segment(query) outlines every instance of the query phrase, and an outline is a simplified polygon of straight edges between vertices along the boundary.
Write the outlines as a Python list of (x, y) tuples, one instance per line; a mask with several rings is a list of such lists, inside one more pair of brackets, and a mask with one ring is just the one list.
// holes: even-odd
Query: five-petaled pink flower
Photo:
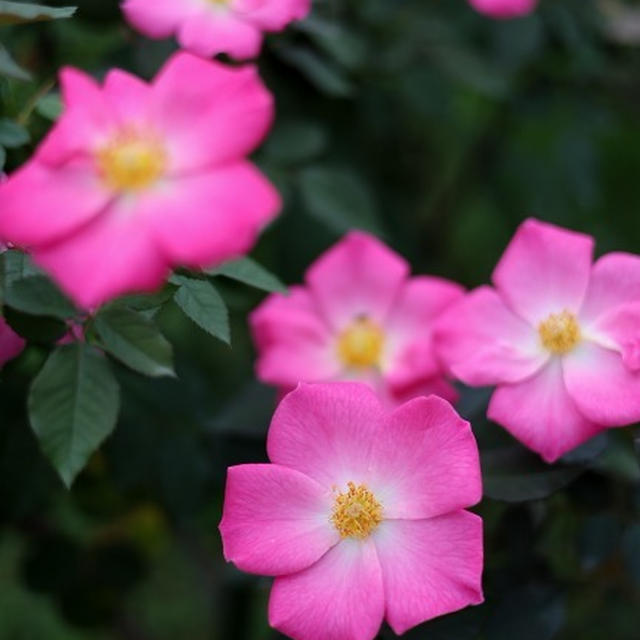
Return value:
[(451, 401), (455, 400), (456, 392), (443, 376), (444, 370), (433, 349), (432, 328), (435, 318), (449, 305), (463, 295), (462, 287), (440, 278), (424, 276), (409, 278), (409, 264), (375, 238), (362, 232), (351, 232), (325, 253), (309, 268), (305, 276), (306, 286), (293, 286), (288, 295), (273, 294), (249, 317), (258, 352), (257, 375), (263, 381), (287, 389), (293, 388), (299, 381), (308, 382), (355, 380), (367, 382), (387, 401), (393, 404), (418, 395), (435, 393)]
[(376, 395), (366, 385), (355, 383), (302, 384), (283, 399), (275, 413), (268, 435), (267, 447), (271, 464), (248, 464), (229, 468), (221, 529), (225, 557), (243, 571), (275, 577), (268, 608), (270, 625), (297, 640), (373, 640), (384, 618), (398, 634), (425, 620), (482, 602), (481, 576), (483, 565), (482, 520), (464, 509), (480, 501), (482, 490), (477, 446), (468, 423), (462, 420), (446, 401), (436, 396), (416, 398), (390, 412), (384, 409)]
[(436, 345), (455, 376), (470, 385), (498, 385), (489, 404), (488, 415), (550, 463), (607, 427), (626, 425), (640, 420), (640, 258), (629, 254), (609, 253), (592, 264), (593, 241), (591, 237), (531, 219), (520, 226), (493, 273), (494, 288), (483, 286), (473, 291), (443, 314), (436, 329)]
[(237, 59), (254, 58), (260, 51), (264, 32), (281, 31), (290, 22), (304, 18), (309, 12), (312, 0), (125, 0), (122, 8), (129, 22), (142, 33), (153, 38), (165, 38), (175, 34), (181, 46), (198, 55), (206, 57), (225, 53)]
[(525, 16), (533, 12), (537, 5), (539, 0), (469, 0), (469, 2), (474, 9), (480, 13), (499, 19), (507, 19)]
[(16, 357), (21, 353), (25, 346), (25, 340), (13, 331), (2, 316), (0, 316), (0, 367), (4, 366), (9, 361)]
[(274, 117), (272, 99), (252, 66), (232, 68), (185, 53), (177, 53), (166, 64), (150, 85), (119, 69), (110, 71), (101, 87), (79, 70), (66, 69), (60, 74), (65, 112), (31, 160), (0, 186), (0, 237), (32, 252), (35, 262), (51, 273), (63, 289), (82, 307), (92, 308), (124, 292), (153, 290), (162, 282), (171, 266), (202, 267), (241, 255), (250, 249), (259, 231), (277, 212), (281, 202), (275, 189), (246, 158), (264, 136)]

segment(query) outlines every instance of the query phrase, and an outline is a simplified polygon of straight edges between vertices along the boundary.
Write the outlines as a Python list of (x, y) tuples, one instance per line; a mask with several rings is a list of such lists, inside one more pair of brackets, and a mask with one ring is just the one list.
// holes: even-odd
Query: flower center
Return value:
[(540, 338), (544, 347), (553, 353), (558, 354), (564, 354), (572, 350), (580, 340), (581, 336), (580, 328), (575, 315), (564, 309), (561, 313), (550, 314), (547, 319), (540, 323), (539, 328), (539, 332)]
[(384, 333), (378, 325), (367, 318), (363, 316), (355, 319), (339, 336), (337, 348), (340, 359), (347, 367), (362, 368), (377, 366), (381, 357), (385, 339)]
[(167, 159), (164, 147), (158, 140), (150, 136), (143, 136), (134, 132), (126, 131), (119, 134), (96, 152), (95, 157), (99, 173), (105, 184), (116, 191), (136, 191), (148, 187), (159, 179), (166, 169)]
[(342, 538), (352, 537), (358, 539), (363, 539), (369, 536), (378, 526), (382, 520), (382, 506), (376, 499), (372, 492), (363, 484), (357, 486), (352, 482), (347, 482), (348, 491), (339, 493), (336, 497), (331, 518), (332, 522), (340, 534)]

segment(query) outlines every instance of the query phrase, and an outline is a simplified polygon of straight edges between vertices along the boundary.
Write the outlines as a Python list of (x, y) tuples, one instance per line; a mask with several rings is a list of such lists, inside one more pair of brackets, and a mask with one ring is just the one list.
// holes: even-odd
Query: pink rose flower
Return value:
[(446, 307), (464, 295), (460, 285), (438, 278), (425, 276), (409, 278), (410, 269), (406, 261), (372, 236), (361, 232), (351, 232), (320, 257), (308, 270), (305, 277), (306, 285), (292, 287), (289, 295), (273, 294), (252, 313), (250, 323), (259, 354), (256, 368), (258, 377), (265, 382), (291, 390), (299, 381), (310, 382), (345, 380), (357, 380), (369, 383), (385, 401), (395, 403), (421, 394), (436, 393), (451, 401), (456, 400), (456, 392), (443, 376), (444, 370), (434, 351), (432, 343), (432, 326), (435, 319)]
[(483, 286), (473, 291), (443, 314), (436, 329), (436, 346), (454, 375), (469, 385), (498, 385), (489, 404), (488, 416), (550, 463), (607, 427), (626, 425), (640, 420), (640, 258), (625, 253), (609, 253), (592, 264), (593, 241), (591, 237), (531, 219), (520, 226), (493, 273), (494, 288)]
[(23, 350), (26, 344), (25, 340), (13, 331), (4, 318), (0, 316), (0, 367), (4, 366), (9, 361), (18, 356)]
[(365, 385), (354, 383), (302, 385), (283, 399), (275, 413), (268, 435), (267, 448), (271, 464), (248, 464), (229, 468), (221, 530), (225, 558), (246, 572), (276, 577), (270, 596), (269, 624), (297, 640), (373, 640), (384, 618), (398, 634), (426, 620), (483, 601), (481, 578), (483, 565), (482, 520), (464, 509), (480, 501), (482, 491), (478, 452), (469, 424), (460, 418), (447, 402), (435, 396), (416, 398), (391, 412), (385, 410), (373, 392)]
[(139, 31), (152, 38), (165, 38), (174, 34), (182, 47), (198, 55), (206, 57), (225, 53), (237, 59), (254, 58), (260, 51), (264, 32), (281, 31), (290, 22), (304, 18), (310, 12), (311, 0), (125, 0), (122, 9), (129, 22)]
[(538, 4), (538, 0), (469, 0), (470, 5), (478, 12), (497, 19), (510, 19), (525, 16), (534, 11)]
[(220, 262), (247, 252), (261, 229), (277, 212), (281, 202), (275, 189), (246, 158), (269, 129), (273, 115), (272, 97), (260, 81), (254, 66), (232, 68), (185, 53), (174, 54), (150, 85), (123, 71), (111, 70), (101, 86), (75, 68), (62, 70), (61, 81), (65, 111), (32, 159), (0, 186), (0, 237), (32, 252), (34, 260), (57, 280), (62, 289), (80, 306), (90, 309), (124, 292), (147, 291), (159, 287), (171, 266), (180, 265), (196, 268)]

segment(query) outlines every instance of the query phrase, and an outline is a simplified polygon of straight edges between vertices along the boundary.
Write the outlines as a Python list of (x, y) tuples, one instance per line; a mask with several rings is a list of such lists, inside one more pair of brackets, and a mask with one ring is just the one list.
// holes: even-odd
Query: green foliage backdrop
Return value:
[[(253, 257), (288, 284), (299, 282), (307, 264), (351, 226), (375, 231), (410, 260), (416, 273), (439, 273), (473, 286), (484, 282), (518, 223), (529, 214), (596, 235), (599, 253), (615, 249), (640, 252), (640, 42), (624, 26), (640, 15), (638, 4), (587, 0), (544, 0), (535, 16), (511, 22), (493, 22), (474, 14), (462, 0), (316, 0), (313, 16), (284, 33), (271, 36), (258, 65), (277, 102), (277, 125), (255, 158), (283, 192), (286, 210), (260, 241)], [(45, 365), (60, 321), (34, 322), (42, 298), (64, 318), (66, 301), (42, 289), (37, 272), (13, 286), (5, 258), (4, 293), (11, 322), (36, 331), (36, 340), (0, 376), (0, 640), (206, 640), (264, 640), (278, 637), (265, 622), (269, 581), (244, 575), (223, 562), (217, 531), (226, 466), (265, 459), (264, 438), (275, 400), (274, 392), (254, 382), (246, 316), (265, 294), (241, 283), (248, 280), (270, 291), (280, 285), (252, 263), (229, 266), (212, 281), (176, 276), (158, 297), (130, 303), (145, 316), (116, 309), (102, 311), (93, 325), (98, 344), (115, 358), (108, 367), (97, 350), (67, 346), (55, 371), (92, 367), (83, 383), (101, 389), (90, 411), (94, 439), (100, 442), (120, 389), (118, 426), (68, 492), (41, 452), (27, 418), (27, 390), (37, 374), (32, 395), (68, 394), (62, 404), (72, 410), (74, 389), (61, 389)], [(406, 635), (412, 640), (603, 640), (637, 639), (640, 598), (640, 472), (632, 427), (595, 440), (548, 468), (483, 417), (487, 393), (466, 390), (459, 410), (471, 419), (482, 447), (486, 497), (477, 510), (485, 519), (487, 604), (424, 625)], [(149, 78), (174, 48), (173, 42), (150, 42), (128, 30), (115, 0), (82, 0), (73, 19), (0, 26), (0, 162), (9, 171), (23, 163), (57, 114), (55, 74), (62, 65), (77, 65), (98, 76), (115, 65)], [(51, 416), (41, 403), (33, 428), (47, 430)], [(76, 456), (78, 443), (68, 442), (56, 455)], [(227, 345), (226, 312), (219, 293), (229, 307), (232, 348)]]

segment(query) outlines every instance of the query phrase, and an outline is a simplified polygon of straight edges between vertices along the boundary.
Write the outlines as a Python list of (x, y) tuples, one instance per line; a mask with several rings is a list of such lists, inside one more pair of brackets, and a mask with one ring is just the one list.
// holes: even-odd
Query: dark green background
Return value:
[[(255, 158), (280, 188), (287, 204), (282, 215), (264, 234), (253, 255), (288, 283), (298, 283), (307, 264), (353, 225), (375, 231), (410, 260), (416, 273), (439, 273), (472, 286), (485, 282), (516, 226), (529, 214), (595, 235), (599, 252), (614, 250), (640, 251), (640, 40), (621, 42), (616, 28), (592, 0), (543, 0), (538, 14), (523, 20), (495, 23), (473, 13), (462, 0), (316, 0), (313, 18), (269, 39), (258, 64), (277, 101), (277, 125)], [(232, 350), (197, 329), (169, 302), (158, 319), (176, 350), (177, 380), (150, 380), (118, 368), (124, 404), (116, 431), (68, 493), (40, 454), (25, 415), (25, 391), (47, 355), (47, 346), (33, 346), (3, 371), (0, 387), (0, 640), (259, 640), (278, 637), (265, 622), (269, 581), (244, 575), (223, 562), (217, 531), (226, 466), (264, 459), (264, 437), (275, 398), (252, 379), (253, 356), (245, 318), (262, 297), (258, 292), (227, 282), (220, 287), (232, 313)], [(598, 439), (557, 467), (547, 467), (482, 419), (487, 393), (465, 391), (461, 411), (473, 420), (482, 448), (487, 496), (477, 510), (486, 520), (486, 604), (417, 628), (407, 637), (428, 640), (635, 640), (640, 634), (640, 474), (631, 427)], [(73, 64), (99, 76), (115, 65), (150, 78), (175, 45), (148, 41), (126, 28), (115, 0), (83, 0), (75, 19), (0, 29), (0, 40), (34, 76), (32, 84), (0, 80), (0, 116), (18, 118), (31, 97), (51, 84), (60, 65)], [(36, 112), (26, 121), (34, 142), (48, 129), (48, 121)], [(20, 165), (34, 146), (9, 150), (7, 169)]]

